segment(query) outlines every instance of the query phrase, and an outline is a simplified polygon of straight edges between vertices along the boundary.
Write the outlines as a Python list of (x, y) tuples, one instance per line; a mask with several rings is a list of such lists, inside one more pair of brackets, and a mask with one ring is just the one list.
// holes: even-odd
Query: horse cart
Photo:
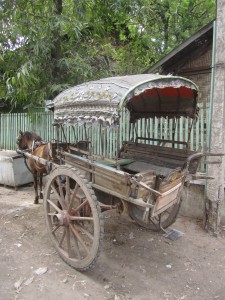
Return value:
[[(28, 152), (24, 154), (45, 166), (49, 173), (44, 192), (44, 213), (46, 218), (48, 231), (54, 245), (63, 260), (76, 269), (82, 271), (86, 270), (94, 265), (99, 255), (103, 240), (103, 215), (105, 210), (115, 209), (120, 213), (126, 213), (141, 226), (155, 231), (164, 230), (174, 222), (179, 211), (183, 187), (186, 181), (195, 176), (203, 153), (191, 151), (189, 146), (190, 134), (193, 122), (196, 120), (198, 112), (197, 102), (198, 96), (198, 87), (191, 81), (180, 77), (145, 74), (120, 77), (107, 78), (82, 84), (69, 89), (61, 93), (54, 99), (52, 107), (54, 111), (54, 124), (58, 133), (56, 141), (51, 143), (50, 159), (43, 159)], [(75, 137), (73, 141), (65, 135), (69, 125)], [(177, 132), (185, 131), (187, 141), (183, 140)], [(182, 118), (182, 125), (176, 126)]]

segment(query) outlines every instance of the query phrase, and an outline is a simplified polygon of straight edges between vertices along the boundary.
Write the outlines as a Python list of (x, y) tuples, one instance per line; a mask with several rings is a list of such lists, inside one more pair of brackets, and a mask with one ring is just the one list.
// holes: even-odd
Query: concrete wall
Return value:
[[(204, 181), (200, 182), (196, 183), (191, 183), (189, 187), (184, 187), (184, 189), (182, 195), (182, 200), (180, 212), (180, 215), (189, 217), (203, 220), (204, 219), (205, 209), (205, 183)], [(222, 206), (221, 213), (221, 223), (225, 225), (225, 198), (221, 204)]]
[(202, 184), (190, 184), (189, 188), (185, 186), (183, 192), (182, 197), (182, 201), (181, 205), (180, 214), (186, 216), (195, 218), (199, 219), (203, 219), (204, 213), (204, 194), (205, 186)]

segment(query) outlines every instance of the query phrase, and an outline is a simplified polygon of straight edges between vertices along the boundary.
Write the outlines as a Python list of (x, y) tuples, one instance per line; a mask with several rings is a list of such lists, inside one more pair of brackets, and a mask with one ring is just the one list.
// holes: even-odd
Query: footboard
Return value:
[(183, 188), (183, 177), (180, 178), (180, 179), (173, 183), (174, 186), (164, 192), (161, 192), (161, 196), (158, 196), (154, 205), (154, 206), (151, 211), (151, 217), (154, 217), (158, 215), (169, 208), (171, 206), (174, 204), (179, 202), (180, 200), (181, 193)]

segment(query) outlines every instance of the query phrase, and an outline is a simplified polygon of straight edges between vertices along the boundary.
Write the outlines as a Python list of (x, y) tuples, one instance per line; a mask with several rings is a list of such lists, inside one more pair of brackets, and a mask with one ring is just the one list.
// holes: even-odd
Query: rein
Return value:
[[(24, 161), (25, 164), (28, 170), (32, 173), (33, 173), (31, 169), (30, 168), (27, 163), (27, 159), (25, 153), (23, 153)], [(25, 152), (30, 152), (29, 148), (28, 150), (23, 151)]]

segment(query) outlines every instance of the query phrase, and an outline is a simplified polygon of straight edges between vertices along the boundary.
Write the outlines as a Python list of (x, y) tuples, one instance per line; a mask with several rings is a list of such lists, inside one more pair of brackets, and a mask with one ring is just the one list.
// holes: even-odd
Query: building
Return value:
[[(201, 111), (203, 111), (203, 116), (204, 128), (202, 132), (204, 143), (202, 151), (208, 151), (210, 141), (209, 139), (211, 123), (210, 114), (211, 116), (212, 96), (213, 85), (212, 78), (212, 72), (214, 72), (214, 64), (213, 60), (214, 54), (214, 47), (215, 39), (214, 34), (215, 22), (213, 21), (205, 26), (195, 34), (185, 41), (164, 57), (145, 71), (145, 73), (151, 73), (170, 74), (185, 77), (195, 82), (199, 87), (199, 106)], [(183, 202), (181, 212), (185, 215), (193, 217), (203, 218), (205, 201), (204, 200), (204, 195), (205, 191), (204, 182), (198, 182), (191, 185), (191, 188), (184, 190), (183, 197)]]
[(200, 96), (199, 100), (201, 108), (206, 109), (209, 107), (210, 100), (211, 78), (212, 62), (213, 40), (213, 26), (214, 22), (211, 22), (204, 27), (199, 31), (181, 44), (151, 67), (146, 70), (145, 73), (153, 73), (158, 72), (161, 74), (167, 74), (178, 75), (189, 79), (193, 81), (199, 86), (200, 92)]

